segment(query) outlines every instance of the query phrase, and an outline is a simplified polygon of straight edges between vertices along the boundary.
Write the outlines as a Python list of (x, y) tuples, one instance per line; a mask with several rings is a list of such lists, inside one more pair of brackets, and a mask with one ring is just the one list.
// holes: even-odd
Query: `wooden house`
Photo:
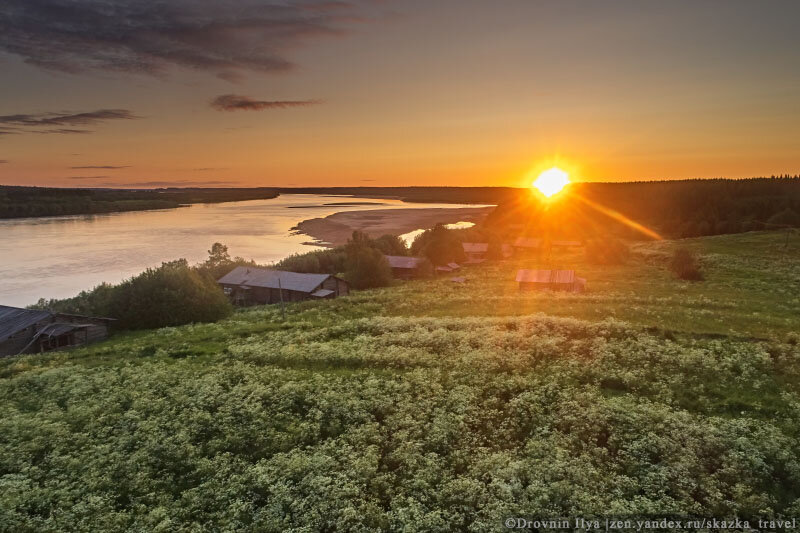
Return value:
[(105, 339), (108, 335), (108, 328), (112, 319), (60, 313), (43, 310), (32, 310), (0, 305), (0, 357), (68, 348), (78, 346)]
[(557, 290), (573, 292), (581, 292), (585, 291), (586, 285), (586, 279), (575, 276), (575, 270), (541, 270), (521, 269), (517, 271), (516, 280), (519, 284), (519, 290), (537, 290), (542, 289)]
[(477, 243), (463, 242), (462, 245), (466, 258), (466, 263), (471, 264), (475, 264), (483, 262), (487, 259), (488, 250), (489, 246), (488, 243)]
[(293, 302), (311, 299), (320, 299), (333, 298), (349, 294), (349, 285), (345, 280), (329, 274), (310, 274), (239, 266), (218, 280), (225, 293), (235, 305), (248, 305), (269, 304), (282, 302)]
[(419, 257), (399, 256), (395, 256), (385, 255), (391, 269), (393, 277), (399, 279), (412, 279), (422, 277), (424, 274), (423, 267), (425, 263), (425, 259)]

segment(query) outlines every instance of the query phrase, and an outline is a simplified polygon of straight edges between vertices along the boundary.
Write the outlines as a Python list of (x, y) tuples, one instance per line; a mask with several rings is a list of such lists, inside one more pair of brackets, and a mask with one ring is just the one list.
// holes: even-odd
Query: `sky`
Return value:
[(0, 184), (72, 187), (251, 186), (402, 186), (406, 185), (525, 186), (543, 169), (558, 165), (569, 172), (574, 182), (763, 176), (800, 173), (800, 52), (796, 31), (800, 2), (789, 0), (759, 2), (732, 0), (611, 1), (533, 0), (339, 1), (191, 0), (4, 0), (0, 19)]

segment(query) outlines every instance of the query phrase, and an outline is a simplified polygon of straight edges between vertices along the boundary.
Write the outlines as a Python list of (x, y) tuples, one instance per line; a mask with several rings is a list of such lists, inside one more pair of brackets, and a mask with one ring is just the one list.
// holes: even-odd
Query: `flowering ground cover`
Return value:
[(638, 244), (627, 265), (603, 267), (586, 264), (578, 251), (551, 258), (589, 278), (586, 294), (519, 293), (513, 282), (515, 268), (537, 262), (502, 262), (469, 268), (463, 286), (442, 278), (358, 293), (345, 299), (288, 305), (285, 321), (276, 307), (253, 307), (219, 323), (119, 334), (107, 342), (73, 351), (0, 360), (0, 531), (503, 531), (506, 517), (694, 516), (763, 518), (800, 516), (800, 247), (782, 234), (756, 233), (684, 241), (699, 252), (706, 281), (694, 284), (673, 279), (663, 264), (675, 242)]

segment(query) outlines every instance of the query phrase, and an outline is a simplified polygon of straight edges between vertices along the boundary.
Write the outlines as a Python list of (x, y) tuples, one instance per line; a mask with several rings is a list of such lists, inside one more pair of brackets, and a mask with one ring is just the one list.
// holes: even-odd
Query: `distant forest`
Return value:
[(174, 208), (193, 203), (213, 203), (272, 198), (279, 196), (274, 188), (247, 188), (243, 189), (231, 188), (171, 188), (147, 190), (76, 189), (11, 186), (0, 186), (0, 218), (12, 218), (109, 213), (116, 212)]
[(626, 237), (647, 238), (647, 229), (665, 238), (693, 237), (795, 227), (800, 227), (800, 176), (777, 177), (734, 180), (722, 179), (612, 183), (575, 183), (562, 198), (556, 197), (553, 202), (540, 202), (533, 193), (524, 192), (500, 202), (497, 209), (487, 217), (486, 226), (500, 232), (516, 231), (533, 236), (548, 233), (554, 236), (584, 238), (613, 233)]

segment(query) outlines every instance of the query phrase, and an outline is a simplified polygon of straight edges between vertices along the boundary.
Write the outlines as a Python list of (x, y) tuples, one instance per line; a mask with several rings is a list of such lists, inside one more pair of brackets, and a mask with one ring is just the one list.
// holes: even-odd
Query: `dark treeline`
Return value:
[[(541, 202), (534, 193), (521, 193), (516, 198), (501, 203), (486, 221), (487, 226), (500, 230), (515, 228), (532, 235), (547, 233), (557, 236), (586, 238), (613, 233), (628, 237), (646, 237), (649, 229), (665, 238), (680, 238), (776, 229), (800, 226), (800, 177), (782, 177), (735, 180), (722, 179), (615, 183), (578, 183), (571, 185), (567, 192), (549, 202)], [(648, 229), (637, 228), (638, 224)]]
[(507, 187), (446, 187), (432, 186), (430, 187), (318, 187), (296, 188), (278, 188), (279, 193), (286, 194), (351, 195), (357, 197), (390, 198), (403, 200), (409, 202), (481, 204), (498, 204), (518, 197), (522, 189)]
[(278, 196), (277, 190), (270, 188), (172, 188), (148, 190), (77, 189), (10, 186), (0, 186), (0, 218), (14, 218), (48, 216), (110, 213), (116, 212), (174, 208), (191, 203), (212, 203), (271, 198)]

